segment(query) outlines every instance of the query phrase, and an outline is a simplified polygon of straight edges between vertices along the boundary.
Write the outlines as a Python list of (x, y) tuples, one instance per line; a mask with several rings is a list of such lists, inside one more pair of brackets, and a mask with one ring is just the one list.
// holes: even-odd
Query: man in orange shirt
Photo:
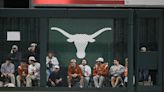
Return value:
[(70, 63), (68, 67), (68, 77), (67, 75), (68, 83), (68, 87), (71, 88), (72, 82), (75, 81), (80, 80), (80, 88), (83, 88), (83, 75), (81, 70), (79, 66), (76, 62), (76, 59), (71, 59)]
[(25, 61), (22, 61), (18, 67), (18, 71), (17, 80), (17, 86), (20, 87), (21, 85), (22, 82), (25, 86), (26, 83), (26, 80), (25, 80), (28, 73), (28, 63), (27, 65)]
[(96, 61), (96, 63), (93, 69), (93, 76), (94, 84), (96, 88), (101, 88), (106, 76), (108, 75), (108, 64), (106, 64), (104, 63), (104, 59), (101, 57), (99, 57)]

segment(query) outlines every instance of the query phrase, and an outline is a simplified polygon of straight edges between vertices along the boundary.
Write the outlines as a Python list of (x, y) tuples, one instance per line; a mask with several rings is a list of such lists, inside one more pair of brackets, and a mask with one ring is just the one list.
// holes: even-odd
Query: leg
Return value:
[(116, 78), (115, 77), (111, 77), (111, 84), (114, 89), (115, 87), (115, 82)]
[(17, 87), (21, 87), (21, 83), (20, 76), (19, 74), (16, 78), (17, 82)]
[(68, 83), (68, 87), (71, 88), (71, 84), (72, 78), (69, 77), (71, 76), (67, 76)]
[(100, 76), (99, 81), (99, 87), (102, 87), (103, 81), (104, 83), (105, 77), (104, 76)]
[(115, 86), (116, 87), (120, 81), (121, 79), (121, 77), (119, 75), (116, 79)]
[(47, 76), (47, 82), (50, 75), (50, 70), (48, 69), (46, 70)]
[(83, 88), (84, 82), (84, 77), (82, 75), (80, 78), (80, 88)]
[(89, 86), (90, 77), (84, 77), (84, 86), (87, 87)]
[(93, 77), (95, 87), (98, 88), (99, 88), (98, 81), (99, 78), (96, 76)]
[(12, 82), (15, 86), (15, 78), (14, 74), (10, 74), (7, 76), (9, 76), (11, 80), (11, 84)]
[(127, 87), (128, 79), (127, 75), (124, 79), (125, 87)]
[(48, 87), (52, 87), (51, 82), (48, 81), (47, 84)]
[(3, 87), (3, 83), (4, 82), (0, 81), (0, 87)]
[(26, 78), (26, 87), (32, 87), (32, 80), (36, 78), (34, 75), (28, 75)]
[(62, 87), (63, 86), (63, 82), (62, 81), (57, 84), (56, 83), (56, 87)]

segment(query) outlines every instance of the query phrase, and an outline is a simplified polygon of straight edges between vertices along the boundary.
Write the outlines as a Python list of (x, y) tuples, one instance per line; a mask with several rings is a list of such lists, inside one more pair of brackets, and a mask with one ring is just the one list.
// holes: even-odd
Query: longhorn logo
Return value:
[(113, 29), (109, 27), (103, 28), (99, 30), (93, 34), (90, 35), (86, 34), (73, 34), (75, 35), (70, 34), (62, 29), (57, 27), (51, 27), (51, 30), (55, 30), (59, 32), (68, 38), (67, 41), (67, 42), (71, 43), (74, 42), (74, 44), (77, 50), (76, 55), (77, 57), (81, 59), (85, 57), (86, 55), (85, 50), (89, 42), (92, 43), (96, 41), (97, 40), (93, 39), (102, 33), (109, 30), (111, 30)]

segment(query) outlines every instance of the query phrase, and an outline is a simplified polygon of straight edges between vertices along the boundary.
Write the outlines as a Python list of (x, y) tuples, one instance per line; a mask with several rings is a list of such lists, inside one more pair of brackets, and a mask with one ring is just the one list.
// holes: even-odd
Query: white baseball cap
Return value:
[(34, 56), (30, 56), (29, 59), (29, 61), (33, 60), (31, 61), (36, 61), (35, 57)]
[(14, 48), (18, 49), (18, 46), (16, 45), (12, 45), (12, 48)]
[(55, 65), (54, 68), (58, 68), (59, 69), (60, 68), (59, 65)]
[(31, 43), (30, 46), (32, 47), (36, 47), (38, 45), (35, 43)]
[(99, 57), (96, 61), (104, 62), (104, 59), (101, 57)]

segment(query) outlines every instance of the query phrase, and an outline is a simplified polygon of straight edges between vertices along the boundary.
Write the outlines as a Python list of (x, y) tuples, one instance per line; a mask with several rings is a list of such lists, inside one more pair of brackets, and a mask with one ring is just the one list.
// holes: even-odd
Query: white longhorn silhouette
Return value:
[(85, 50), (88, 44), (88, 42), (92, 43), (95, 42), (95, 39), (93, 39), (102, 33), (109, 30), (111, 30), (113, 29), (109, 27), (103, 28), (99, 30), (93, 34), (90, 35), (86, 34), (73, 34), (75, 35), (70, 34), (62, 29), (57, 27), (51, 27), (51, 30), (55, 30), (61, 33), (68, 38), (67, 41), (71, 43), (72, 42), (74, 42), (76, 49), (77, 49), (76, 56), (81, 59), (85, 57), (86, 53), (85, 54)]

